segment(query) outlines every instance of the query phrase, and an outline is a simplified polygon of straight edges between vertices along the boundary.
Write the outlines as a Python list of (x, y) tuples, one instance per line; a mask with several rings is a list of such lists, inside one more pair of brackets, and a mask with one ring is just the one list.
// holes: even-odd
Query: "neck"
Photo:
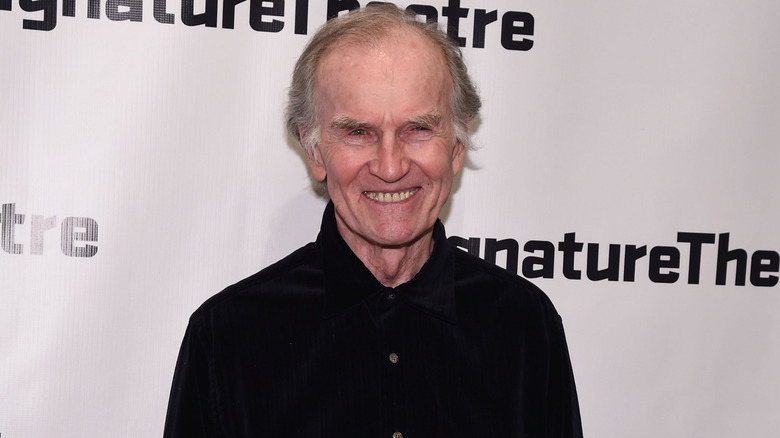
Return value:
[(395, 287), (412, 279), (420, 270), (431, 255), (433, 248), (433, 234), (432, 229), (410, 244), (402, 246), (383, 247), (362, 240), (358, 237), (348, 238), (349, 233), (344, 233), (339, 225), (339, 231), (349, 247), (382, 285), (389, 287)]

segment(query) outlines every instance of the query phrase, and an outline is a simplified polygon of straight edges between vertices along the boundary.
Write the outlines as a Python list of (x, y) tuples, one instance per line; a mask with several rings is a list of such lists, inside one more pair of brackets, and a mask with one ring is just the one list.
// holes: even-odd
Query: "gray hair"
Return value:
[[(403, 10), (392, 4), (374, 4), (330, 20), (317, 31), (305, 48), (294, 68), (285, 114), (287, 130), (307, 154), (314, 156), (314, 149), (318, 144), (320, 139), (315, 98), (316, 73), (322, 59), (340, 44), (376, 44), (392, 31), (404, 28), (413, 28), (440, 49), (447, 66), (452, 83), (452, 92), (450, 101), (453, 127), (455, 138), (467, 149), (474, 149), (468, 127), (468, 121), (477, 115), (481, 106), (481, 101), (476, 88), (468, 74), (460, 49), (455, 41), (440, 29), (436, 22), (419, 22), (416, 14), (409, 10)], [(306, 132), (306, 139), (301, 138), (300, 131)]]

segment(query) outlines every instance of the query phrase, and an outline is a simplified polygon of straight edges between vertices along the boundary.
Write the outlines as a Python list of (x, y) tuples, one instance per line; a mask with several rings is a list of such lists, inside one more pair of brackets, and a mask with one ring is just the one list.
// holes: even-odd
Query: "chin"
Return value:
[(377, 245), (385, 247), (399, 247), (410, 246), (421, 238), (426, 233), (418, 233), (407, 230), (399, 230), (399, 231), (391, 233), (384, 232), (375, 234), (375, 238), (374, 241)]

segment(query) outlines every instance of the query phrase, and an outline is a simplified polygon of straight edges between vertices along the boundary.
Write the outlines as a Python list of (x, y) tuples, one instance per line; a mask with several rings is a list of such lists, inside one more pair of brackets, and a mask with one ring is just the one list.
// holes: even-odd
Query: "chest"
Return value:
[[(302, 308), (296, 316), (281, 320), (273, 313), (235, 324), (214, 341), (213, 366), (218, 409), (226, 424), (236, 428), (234, 436), (321, 436), (321, 430), (340, 431), (339, 436), (391, 436), (396, 430), (411, 436), (438, 436), (446, 431), (451, 436), (484, 435), (486, 424), (493, 428), (496, 436), (511, 436), (508, 432), (525, 426), (517, 413), (524, 409), (524, 400), (538, 399), (543, 386), (524, 376), (539, 376), (546, 366), (541, 357), (543, 333), (536, 333), (520, 321), (506, 322), (471, 317), (466, 313), (455, 325), (408, 303), (388, 291), (327, 318)], [(232, 402), (220, 404), (220, 399)]]

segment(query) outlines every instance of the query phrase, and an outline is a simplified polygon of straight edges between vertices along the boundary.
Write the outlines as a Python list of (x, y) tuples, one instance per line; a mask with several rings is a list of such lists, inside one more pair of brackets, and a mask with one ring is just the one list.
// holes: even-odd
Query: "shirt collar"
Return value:
[[(324, 212), (320, 233), (315, 243), (324, 267), (325, 295), (324, 316), (329, 317), (387, 289), (373, 275), (369, 270), (351, 250), (339, 233), (336, 224), (334, 204), (329, 202)], [(394, 291), (397, 297), (424, 312), (453, 324), (457, 322), (454, 295), (454, 271), (453, 248), (447, 241), (444, 227), (440, 220), (436, 220), (433, 231), (434, 247), (431, 255), (417, 275), (409, 281), (396, 287)]]

